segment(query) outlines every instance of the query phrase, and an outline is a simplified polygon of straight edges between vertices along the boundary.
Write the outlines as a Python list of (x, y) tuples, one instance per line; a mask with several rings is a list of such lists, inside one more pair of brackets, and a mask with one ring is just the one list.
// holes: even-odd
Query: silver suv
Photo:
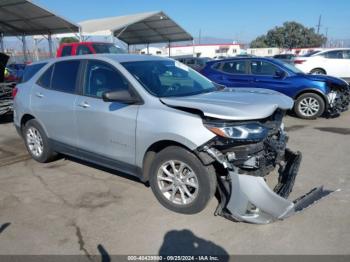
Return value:
[[(290, 98), (274, 91), (259, 89), (228, 89), (218, 86), (188, 67), (174, 60), (151, 56), (129, 55), (89, 55), (56, 59), (32, 64), (26, 70), (23, 81), (14, 92), (14, 123), (32, 157), (39, 162), (49, 162), (59, 154), (69, 155), (136, 176), (149, 184), (160, 203), (167, 208), (180, 213), (192, 214), (202, 211), (218, 189), (220, 204), (216, 213), (254, 223), (266, 223), (285, 216), (294, 204), (286, 199), (291, 191), (301, 156), (286, 149), (287, 138), (283, 129), (282, 119), (286, 111), (294, 106)], [(281, 170), (279, 182), (274, 191), (266, 188), (265, 177), (278, 166)], [(231, 185), (235, 179), (237, 184)], [(231, 195), (237, 196), (232, 200)]]

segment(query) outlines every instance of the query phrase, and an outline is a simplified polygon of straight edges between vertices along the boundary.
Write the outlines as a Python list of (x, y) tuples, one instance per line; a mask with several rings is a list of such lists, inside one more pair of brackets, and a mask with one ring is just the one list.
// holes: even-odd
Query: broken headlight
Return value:
[(268, 134), (268, 128), (258, 123), (235, 124), (229, 125), (225, 124), (217, 125), (219, 124), (214, 124), (206, 123), (205, 126), (211, 131), (217, 135), (221, 137), (233, 139), (237, 140), (241, 140), (260, 141), (266, 138)]

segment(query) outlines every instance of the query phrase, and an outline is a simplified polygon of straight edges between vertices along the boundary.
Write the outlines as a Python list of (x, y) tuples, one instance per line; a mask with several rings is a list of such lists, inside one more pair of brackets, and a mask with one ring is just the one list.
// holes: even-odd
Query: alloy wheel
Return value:
[(320, 104), (318, 100), (312, 97), (305, 97), (305, 98), (301, 100), (298, 107), (299, 107), (299, 111), (303, 116), (308, 117), (312, 117), (316, 115), (320, 109)]
[(29, 127), (27, 130), (26, 135), (26, 139), (27, 145), (31, 153), (36, 157), (40, 157), (42, 154), (44, 149), (43, 142), (42, 138), (39, 131), (35, 128), (33, 127)]
[(181, 161), (174, 160), (170, 160), (161, 165), (158, 171), (157, 176), (157, 180), (159, 189), (163, 195), (166, 199), (174, 204), (181, 205), (187, 205), (193, 202), (196, 198), (198, 194), (199, 186), (197, 175), (195, 173), (187, 164)]

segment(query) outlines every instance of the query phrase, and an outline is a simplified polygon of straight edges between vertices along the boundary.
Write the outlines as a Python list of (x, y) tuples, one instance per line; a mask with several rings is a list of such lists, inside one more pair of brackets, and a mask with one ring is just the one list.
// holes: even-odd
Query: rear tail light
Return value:
[(305, 62), (307, 60), (294, 60), (294, 64), (301, 64)]
[(16, 87), (15, 86), (12, 90), (12, 98), (15, 98), (18, 92), (18, 88)]

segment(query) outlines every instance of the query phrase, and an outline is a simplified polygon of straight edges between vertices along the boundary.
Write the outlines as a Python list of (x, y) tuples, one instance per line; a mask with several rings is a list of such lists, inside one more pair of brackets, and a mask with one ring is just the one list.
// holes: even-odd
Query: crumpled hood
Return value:
[(315, 81), (319, 81), (326, 82), (342, 86), (345, 85), (347, 85), (347, 82), (344, 80), (340, 78), (335, 77), (327, 75), (320, 75), (304, 74), (304, 77), (310, 80)]
[(160, 100), (165, 104), (172, 107), (179, 107), (201, 110), (205, 116), (210, 117), (227, 120), (250, 120), (267, 118), (273, 114), (276, 109), (288, 110), (292, 108), (294, 103), (292, 99), (280, 93), (271, 90), (252, 88), (227, 88), (223, 90), (191, 96), (162, 98)]

